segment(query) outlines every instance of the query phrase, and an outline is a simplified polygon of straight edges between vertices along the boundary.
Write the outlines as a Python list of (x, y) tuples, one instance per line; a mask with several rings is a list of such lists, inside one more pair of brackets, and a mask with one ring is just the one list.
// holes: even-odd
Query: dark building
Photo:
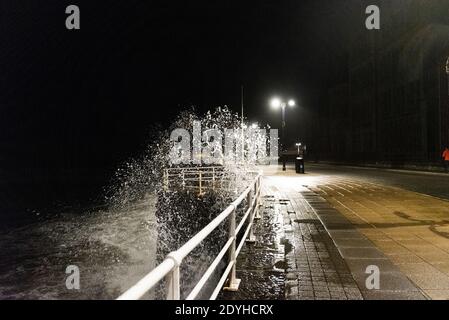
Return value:
[[(378, 163), (398, 166), (405, 165), (425, 165), (440, 162), (443, 145), (449, 145), (449, 91), (447, 63), (449, 56), (449, 0), (397, 0), (393, 1), (361, 1), (357, 28), (353, 28), (353, 36), (348, 47), (343, 82), (330, 84), (326, 101), (327, 109), (321, 111), (316, 120), (327, 125), (324, 130), (321, 125), (315, 135), (315, 155), (318, 159), (360, 163)], [(381, 8), (381, 30), (366, 30), (365, 25), (365, 7), (375, 3)]]

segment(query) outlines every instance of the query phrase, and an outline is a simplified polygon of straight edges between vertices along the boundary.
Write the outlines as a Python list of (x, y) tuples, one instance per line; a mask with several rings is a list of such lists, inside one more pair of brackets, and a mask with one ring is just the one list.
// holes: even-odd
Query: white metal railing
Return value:
[[(259, 173), (247, 189), (228, 207), (206, 226), (178, 250), (169, 254), (164, 261), (143, 278), (135, 285), (119, 297), (118, 300), (136, 300), (142, 297), (165, 277), (167, 281), (166, 294), (167, 300), (180, 300), (180, 267), (184, 258), (187, 256), (219, 226), (229, 217), (229, 229), (227, 242), (193, 289), (187, 296), (185, 300), (194, 300), (201, 291), (226, 254), (228, 252), (228, 261), (227, 266), (209, 300), (215, 300), (227, 280), (226, 290), (233, 291), (237, 291), (240, 281), (236, 276), (236, 260), (248, 236), (250, 241), (254, 241), (253, 228), (254, 220), (259, 218), (259, 212), (261, 188), (261, 176)], [(247, 207), (244, 215), (237, 225), (236, 210), (247, 199)], [(237, 238), (245, 225), (248, 221), (248, 225), (244, 232), (240, 242), (237, 245)]]
[(163, 176), (163, 185), (165, 190), (167, 191), (173, 186), (184, 189), (197, 189), (201, 195), (206, 189), (211, 189), (213, 190), (225, 188), (230, 178), (230, 174), (224, 171), (223, 167), (217, 166), (213, 167), (196, 167), (174, 168), (165, 169)]

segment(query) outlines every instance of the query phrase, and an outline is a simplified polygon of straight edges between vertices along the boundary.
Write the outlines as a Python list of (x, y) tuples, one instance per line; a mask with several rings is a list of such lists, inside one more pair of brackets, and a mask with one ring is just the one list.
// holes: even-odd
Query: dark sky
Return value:
[[(119, 163), (130, 156), (138, 154), (154, 124), (168, 122), (183, 108), (194, 104), (202, 111), (221, 105), (228, 105), (236, 111), (240, 109), (240, 85), (245, 85), (247, 114), (252, 120), (271, 121), (274, 126), (279, 126), (279, 115), (269, 110), (268, 99), (275, 94), (296, 98), (301, 105), (289, 114), (289, 128), (299, 128), (306, 112), (319, 107), (320, 99), (329, 83), (344, 77), (338, 67), (344, 57), (355, 17), (361, 12), (359, 2), (354, 0), (236, 1), (121, 1), (3, 0), (0, 4), (0, 87), (0, 141), (2, 150), (0, 160), (4, 171), (24, 179), (38, 180), (44, 177), (71, 181), (80, 176), (98, 175), (100, 182)], [(68, 31), (65, 27), (65, 7), (70, 4), (79, 5), (81, 12), (81, 31)]]

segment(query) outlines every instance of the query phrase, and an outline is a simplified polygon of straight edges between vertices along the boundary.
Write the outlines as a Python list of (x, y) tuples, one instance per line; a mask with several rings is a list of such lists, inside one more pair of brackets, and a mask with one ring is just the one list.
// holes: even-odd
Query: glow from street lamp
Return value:
[(258, 128), (258, 124), (257, 123), (253, 123), (252, 125), (252, 129), (257, 129)]
[(271, 107), (274, 109), (278, 109), (280, 108), (282, 103), (280, 99), (278, 98), (273, 98), (271, 101)]
[(290, 107), (294, 107), (296, 104), (297, 103), (293, 100), (290, 100), (289, 99), (288, 104)]

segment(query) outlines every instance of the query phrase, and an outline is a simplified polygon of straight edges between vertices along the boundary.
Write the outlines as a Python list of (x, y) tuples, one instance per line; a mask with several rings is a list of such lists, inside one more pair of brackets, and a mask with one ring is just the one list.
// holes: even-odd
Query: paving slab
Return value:
[(425, 296), (421, 293), (416, 291), (395, 291), (380, 290), (376, 291), (366, 291), (362, 292), (363, 295), (366, 300), (427, 300)]
[(340, 248), (337, 242), (337, 247), (338, 247), (341, 254), (344, 259), (370, 259), (368, 260), (386, 258), (384, 254), (379, 250), (375, 248), (371, 247), (360, 248), (352, 247), (341, 247)]

